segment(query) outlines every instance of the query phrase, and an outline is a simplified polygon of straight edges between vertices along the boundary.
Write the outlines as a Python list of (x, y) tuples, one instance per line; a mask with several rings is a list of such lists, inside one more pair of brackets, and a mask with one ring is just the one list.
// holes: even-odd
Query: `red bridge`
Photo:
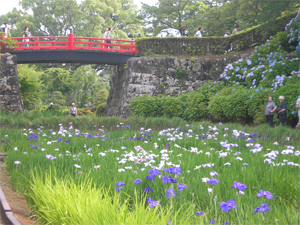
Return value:
[(117, 64), (126, 63), (129, 58), (137, 56), (137, 54), (134, 41), (117, 39), (110, 39), (87, 37), (75, 37), (72, 32), (68, 37), (50, 37), (48, 36), (23, 38), (25, 37), (15, 37), (11, 38), (15, 43), (16, 47), (8, 51), (9, 53), (17, 55), (17, 59), (18, 63), (35, 63), (66, 62), (77, 63), (100, 64)]

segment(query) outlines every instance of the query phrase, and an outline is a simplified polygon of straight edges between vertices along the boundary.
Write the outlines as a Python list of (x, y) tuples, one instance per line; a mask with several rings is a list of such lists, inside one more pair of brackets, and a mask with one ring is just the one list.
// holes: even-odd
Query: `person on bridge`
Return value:
[(182, 33), (181, 37), (187, 37), (188, 36), (187, 31), (184, 27)]
[[(25, 27), (23, 35), (23, 37), (29, 37), (28, 27)], [(29, 42), (29, 39), (23, 39), (24, 42)], [(25, 47), (29, 47), (28, 43), (27, 45), (26, 43)]]
[[(104, 34), (104, 38), (107, 39), (111, 39), (111, 33), (113, 29), (112, 27), (109, 27), (105, 33)], [(106, 43), (111, 43), (111, 41), (109, 40), (107, 40)], [(111, 46), (107, 46), (107, 48), (112, 48), (110, 49), (114, 48)]]
[(239, 29), (239, 25), (236, 25), (236, 27), (233, 31), (232, 34), (237, 34), (237, 33)]
[(201, 28), (203, 27), (199, 27), (197, 32), (196, 32), (194, 36), (197, 37), (202, 37), (202, 34), (201, 33), (203, 29)]
[(5, 27), (1, 29), (3, 30), (2, 31), (5, 33), (4, 38), (7, 38), (10, 33), (10, 28), (9, 30), (8, 23), (6, 22), (4, 23)]
[(75, 116), (73, 117), (77, 117), (77, 110), (75, 106), (75, 103), (72, 103), (72, 107), (70, 107), (69, 114), (70, 115)]

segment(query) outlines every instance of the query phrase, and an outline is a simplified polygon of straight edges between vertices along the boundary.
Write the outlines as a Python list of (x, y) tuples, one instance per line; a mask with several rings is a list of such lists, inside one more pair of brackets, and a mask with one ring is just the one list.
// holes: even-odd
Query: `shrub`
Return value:
[(96, 109), (96, 116), (102, 116), (106, 103), (101, 103), (103, 104), (98, 105)]
[(185, 79), (186, 75), (187, 75), (187, 71), (183, 68), (180, 66), (176, 68), (175, 71), (175, 77), (178, 79)]

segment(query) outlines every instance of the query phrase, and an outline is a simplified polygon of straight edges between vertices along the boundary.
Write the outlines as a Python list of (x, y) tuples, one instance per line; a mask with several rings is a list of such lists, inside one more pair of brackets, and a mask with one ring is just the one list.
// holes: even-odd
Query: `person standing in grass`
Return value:
[(277, 108), (274, 102), (273, 103), (273, 98), (274, 97), (270, 96), (268, 97), (268, 101), (265, 112), (266, 118), (266, 120), (270, 127), (273, 127), (274, 126), (273, 122), (274, 112)]
[(49, 104), (49, 106), (47, 110), (51, 110), (50, 111), (54, 110), (54, 106), (52, 102)]
[(71, 115), (75, 117), (77, 117), (77, 110), (75, 106), (75, 103), (72, 103), (72, 107), (71, 105), (69, 112), (69, 115)]
[(278, 118), (282, 126), (285, 126), (285, 122), (287, 113), (287, 107), (285, 102), (284, 101), (284, 96), (279, 96), (279, 98), (278, 98), (281, 104), (278, 108)]

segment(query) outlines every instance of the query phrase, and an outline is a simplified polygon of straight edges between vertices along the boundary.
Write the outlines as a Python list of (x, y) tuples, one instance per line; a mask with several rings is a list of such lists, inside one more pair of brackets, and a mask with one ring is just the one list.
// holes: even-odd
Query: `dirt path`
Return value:
[[(0, 160), (0, 185), (2, 189), (16, 219), (22, 224), (27, 225), (38, 224), (38, 222), (29, 218), (30, 212), (27, 205), (26, 201), (23, 195), (16, 195), (18, 194), (9, 187), (11, 187), (10, 182), (10, 177), (8, 172), (6, 171), (4, 162)], [(4, 225), (3, 221), (0, 214), (0, 225)]]

